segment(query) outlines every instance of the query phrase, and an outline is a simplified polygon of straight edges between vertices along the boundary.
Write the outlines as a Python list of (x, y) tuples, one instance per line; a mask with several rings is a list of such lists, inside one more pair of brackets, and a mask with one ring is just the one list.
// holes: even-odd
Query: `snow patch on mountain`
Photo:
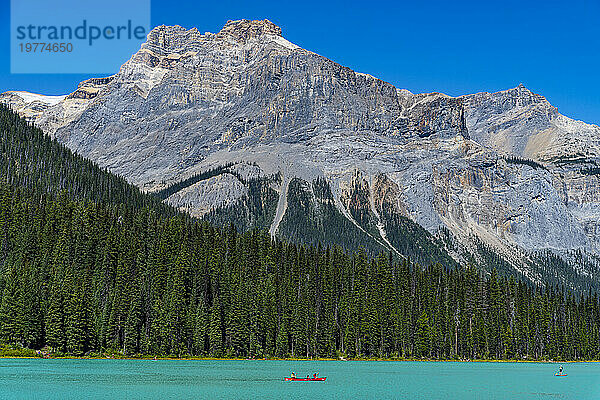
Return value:
[(278, 44), (288, 49), (293, 50), (299, 49), (300, 47), (292, 43), (280, 36), (272, 36), (271, 39), (272, 40)]
[(12, 93), (22, 98), (25, 103), (30, 103), (36, 101), (49, 105), (54, 105), (60, 102), (65, 99), (67, 95), (54, 95), (56, 96), (48, 95), (44, 95), (32, 93), (24, 91), (13, 91), (5, 93)]

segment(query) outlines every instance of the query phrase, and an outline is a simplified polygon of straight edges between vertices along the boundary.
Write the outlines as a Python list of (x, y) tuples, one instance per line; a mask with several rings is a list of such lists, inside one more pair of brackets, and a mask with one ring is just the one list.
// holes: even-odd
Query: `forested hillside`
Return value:
[(136, 187), (127, 183), (124, 179), (102, 169), (92, 162), (78, 155), (46, 135), (39, 129), (33, 127), (5, 106), (0, 103), (0, 180), (15, 187), (25, 188), (38, 194), (57, 194), (64, 190), (71, 198), (89, 200), (111, 204), (120, 204), (136, 207), (150, 206), (162, 212), (174, 213), (174, 211), (154, 197), (145, 195)]
[(3, 267), (0, 309), (0, 335), (2, 342), (34, 348), (48, 346), (57, 351), (80, 355), (88, 352), (117, 351), (129, 355), (142, 354), (255, 357), (334, 357), (341, 353), (351, 357), (506, 358), (591, 359), (600, 355), (598, 297), (576, 298), (557, 289), (533, 289), (521, 283), (494, 275), (486, 278), (474, 269), (449, 269), (436, 265), (426, 268), (391, 262), (386, 254), (370, 260), (362, 253), (350, 256), (336, 248), (328, 249), (273, 242), (267, 233), (252, 232), (239, 236), (235, 230), (221, 230), (182, 217), (164, 218), (146, 209), (131, 213), (108, 206), (70, 200), (65, 196), (43, 198), (3, 185), (0, 189), (0, 225)]
[(170, 210), (120, 180), (73, 155), (3, 110), (0, 128), (3, 139), (3, 172), (0, 192), (0, 343), (75, 355), (106, 352), (136, 355), (251, 357), (401, 357), (429, 358), (594, 359), (600, 358), (600, 306), (597, 294), (577, 297), (556, 287), (538, 288), (495, 274), (487, 275), (474, 268), (446, 268), (438, 264), (425, 267), (395, 260), (387, 253), (371, 259), (362, 250), (351, 255), (334, 246), (326, 248), (275, 241), (263, 230), (238, 234), (234, 227), (220, 229), (180, 214), (168, 215)]

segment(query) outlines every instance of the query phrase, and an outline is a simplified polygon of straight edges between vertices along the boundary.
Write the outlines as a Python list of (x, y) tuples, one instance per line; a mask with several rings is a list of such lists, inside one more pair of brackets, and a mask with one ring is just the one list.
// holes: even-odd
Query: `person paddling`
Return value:
[(560, 364), (559, 370), (559, 374), (562, 374), (563, 370), (563, 366), (561, 365)]

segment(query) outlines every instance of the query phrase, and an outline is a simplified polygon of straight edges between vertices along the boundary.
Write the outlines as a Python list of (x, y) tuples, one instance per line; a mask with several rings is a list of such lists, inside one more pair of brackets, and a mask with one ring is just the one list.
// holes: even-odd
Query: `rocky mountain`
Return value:
[(600, 128), (562, 116), (544, 98), (521, 86), (501, 92), (452, 97), (439, 93), (415, 94), (363, 73), (359, 73), (288, 42), (272, 21), (229, 21), (217, 34), (163, 25), (152, 30), (140, 50), (111, 77), (86, 80), (69, 96), (47, 100), (42, 96), (8, 91), (0, 99), (71, 149), (122, 176), (144, 190), (161, 195), (167, 203), (219, 223), (233, 222), (242, 229), (261, 225), (274, 234), (305, 241), (335, 243), (354, 248), (363, 246), (374, 251), (384, 249), (425, 262), (470, 263), (507, 270), (535, 282), (546, 280), (576, 288), (598, 287), (600, 216), (599, 152)]
[(67, 97), (65, 96), (48, 96), (19, 91), (9, 91), (1, 94), (2, 98), (2, 103), (7, 104), (14, 110), (18, 112), (20, 116), (31, 122), (35, 122), (38, 116), (48, 108), (61, 102)]

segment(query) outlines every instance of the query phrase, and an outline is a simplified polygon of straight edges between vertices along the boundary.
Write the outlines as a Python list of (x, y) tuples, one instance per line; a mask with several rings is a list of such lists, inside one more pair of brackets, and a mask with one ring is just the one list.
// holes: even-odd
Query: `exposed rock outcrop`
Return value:
[[(369, 75), (358, 73), (291, 43), (282, 37), (281, 29), (269, 21), (229, 21), (219, 33), (202, 33), (177, 26), (161, 26), (153, 29), (139, 51), (113, 77), (84, 81), (75, 92), (53, 105), (22, 101), (7, 92), (0, 99), (75, 151), (151, 192), (192, 174), (219, 165), (241, 162), (252, 176), (280, 173), (286, 183), (297, 176), (307, 183), (322, 177), (330, 184), (334, 204), (342, 215), (388, 248), (396, 243), (387, 231), (390, 218), (408, 218), (435, 235), (443, 228), (467, 244), (472, 237), (503, 254), (521, 270), (528, 268), (523, 254), (548, 249), (559, 252), (578, 250), (597, 256), (600, 233), (600, 184), (596, 167), (600, 151), (600, 128), (563, 117), (546, 99), (521, 86), (497, 93), (482, 93), (454, 98), (438, 93), (416, 95)], [(166, 201), (199, 216), (216, 206), (229, 205), (248, 193), (243, 181), (232, 175), (223, 175), (186, 187)], [(279, 221), (284, 220), (285, 207), (281, 207), (281, 215), (274, 213)], [(269, 226), (276, 233), (278, 222)]]

